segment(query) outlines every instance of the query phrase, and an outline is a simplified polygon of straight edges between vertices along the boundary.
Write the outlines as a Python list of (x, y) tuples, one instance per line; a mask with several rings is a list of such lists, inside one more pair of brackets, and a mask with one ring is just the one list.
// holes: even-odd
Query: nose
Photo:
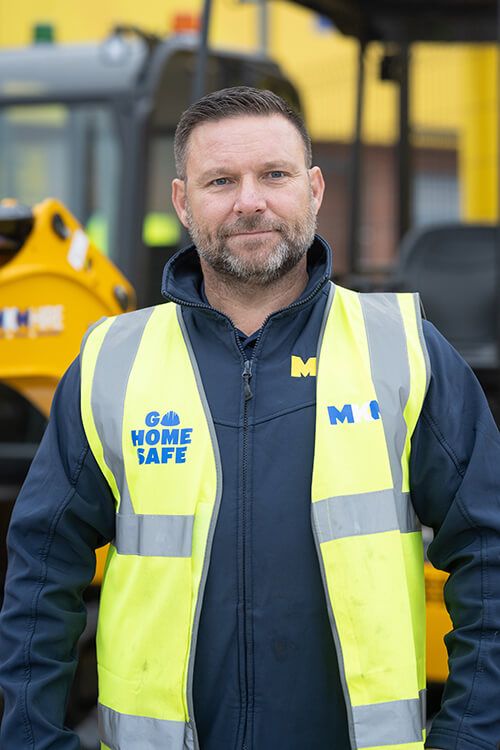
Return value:
[(257, 213), (263, 213), (266, 209), (267, 205), (264, 188), (254, 176), (246, 175), (240, 181), (236, 198), (234, 205), (234, 211), (240, 215), (247, 215)]

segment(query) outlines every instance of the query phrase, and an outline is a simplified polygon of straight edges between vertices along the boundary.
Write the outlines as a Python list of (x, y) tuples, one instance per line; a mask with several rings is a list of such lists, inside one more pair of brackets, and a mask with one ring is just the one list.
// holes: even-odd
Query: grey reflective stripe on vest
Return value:
[(123, 514), (119, 513), (116, 518), (116, 530), (115, 545), (120, 554), (130, 555), (176, 557), (190, 557), (192, 552), (192, 540), (194, 520), (194, 515), (159, 515)]
[[(104, 460), (115, 478), (120, 494), (120, 513), (134, 513), (121, 453), (111, 453), (109, 445), (121, 446), (122, 436), (124, 404), (129, 377), (146, 324), (154, 309), (148, 308), (129, 315), (120, 316), (115, 319), (106, 333), (97, 358), (92, 386), (91, 404), (94, 421), (103, 448)], [(108, 419), (106, 405), (112, 404), (110, 412), (121, 417), (120, 422), (112, 422)], [(125, 337), (129, 345), (122, 346)]]
[(354, 731), (357, 748), (391, 745), (400, 745), (410, 743), (423, 743), (422, 707), (420, 698), (403, 700), (359, 706), (353, 706)]
[(98, 710), (98, 731), (100, 740), (112, 750), (194, 750), (194, 742), (192, 729), (189, 723), (165, 720), (120, 713), (99, 703)]
[(426, 727), (427, 715), (427, 691), (428, 690), (424, 689), (419, 692), (420, 705), (421, 709), (421, 717), (422, 727)]
[[(386, 438), (394, 488), (399, 493), (402, 489), (402, 472), (401, 459), (403, 454), (407, 431), (403, 413), (410, 395), (410, 372), (404, 324), (396, 295), (392, 293), (384, 294), (373, 294), (359, 295), (367, 334), (373, 381), (386, 434)], [(387, 435), (395, 435), (395, 443), (387, 439)]]
[(419, 293), (413, 293), (418, 332), (425, 363), (426, 375), (426, 387), (425, 392), (427, 393), (430, 381), (431, 370), (430, 361), (423, 331), (423, 319), (425, 316)]
[(335, 497), (313, 503), (314, 522), (320, 543), (351, 536), (399, 530), (403, 533), (418, 530), (414, 512), (412, 512), (409, 498), (407, 493), (396, 493), (392, 490), (382, 490), (377, 492)]
[[(135, 514), (132, 504), (122, 454), (111, 450), (110, 446), (120, 447), (122, 443), (123, 417), (125, 397), (130, 374), (144, 330), (152, 313), (153, 307), (115, 318), (106, 334), (97, 358), (92, 386), (91, 403), (95, 425), (103, 448), (104, 460), (115, 478), (120, 494), (120, 505), (116, 520), (115, 546), (118, 554), (146, 556), (190, 557), (192, 548), (193, 516)], [(122, 416), (119, 421), (109, 420), (108, 413)], [(127, 344), (123, 345), (125, 337)]]

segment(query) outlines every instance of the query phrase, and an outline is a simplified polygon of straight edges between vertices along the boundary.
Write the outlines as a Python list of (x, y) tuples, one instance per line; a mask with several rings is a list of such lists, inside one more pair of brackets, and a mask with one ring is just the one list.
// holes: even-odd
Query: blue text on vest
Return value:
[(131, 438), (132, 446), (137, 449), (138, 465), (149, 464), (166, 464), (170, 462), (181, 464), (186, 462), (186, 455), (189, 445), (192, 441), (193, 427), (180, 427), (181, 419), (175, 411), (168, 411), (162, 415), (157, 411), (150, 411), (145, 418), (145, 428), (131, 429)]
[(333, 426), (342, 423), (353, 424), (357, 423), (374, 421), (380, 419), (380, 408), (376, 399), (359, 404), (344, 404), (341, 409), (333, 405), (327, 407), (330, 422)]

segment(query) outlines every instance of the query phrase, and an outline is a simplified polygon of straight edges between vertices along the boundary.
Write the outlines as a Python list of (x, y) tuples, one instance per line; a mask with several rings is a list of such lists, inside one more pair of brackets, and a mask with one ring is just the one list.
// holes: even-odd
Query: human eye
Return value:
[(281, 170), (273, 170), (268, 173), (268, 176), (272, 179), (279, 179), (285, 177), (286, 175), (285, 171)]
[(226, 185), (229, 184), (229, 179), (225, 177), (220, 177), (213, 179), (210, 183), (210, 185), (217, 187), (221, 187)]

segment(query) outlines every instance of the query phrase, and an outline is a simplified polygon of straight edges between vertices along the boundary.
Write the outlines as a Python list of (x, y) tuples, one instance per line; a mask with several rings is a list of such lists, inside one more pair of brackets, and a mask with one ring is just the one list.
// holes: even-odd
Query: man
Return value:
[(95, 547), (112, 540), (101, 601), (99, 632), (99, 727), (103, 746), (118, 750), (346, 750), (350, 747), (423, 748), (424, 630), (421, 539), (415, 514), (436, 532), (429, 553), (435, 565), (451, 572), (446, 594), (455, 629), (448, 637), (451, 677), (427, 744), (447, 750), (495, 749), (500, 738), (500, 506), (499, 434), (471, 370), (429, 324), (422, 326), (413, 295), (360, 295), (331, 286), (331, 250), (313, 231), (325, 188), (319, 168), (311, 166), (310, 140), (299, 117), (275, 94), (237, 87), (209, 95), (183, 113), (174, 141), (178, 177), (173, 183), (173, 204), (196, 244), (178, 253), (166, 266), (162, 290), (170, 304), (104, 321), (92, 330), (56, 394), (51, 421), (13, 515), (9, 541), (11, 559), (1, 629), (2, 682), (6, 704), (1, 747), (74, 750), (78, 738), (63, 728), (65, 704), (75, 665), (75, 644), (86, 620), (80, 594), (92, 576)]

